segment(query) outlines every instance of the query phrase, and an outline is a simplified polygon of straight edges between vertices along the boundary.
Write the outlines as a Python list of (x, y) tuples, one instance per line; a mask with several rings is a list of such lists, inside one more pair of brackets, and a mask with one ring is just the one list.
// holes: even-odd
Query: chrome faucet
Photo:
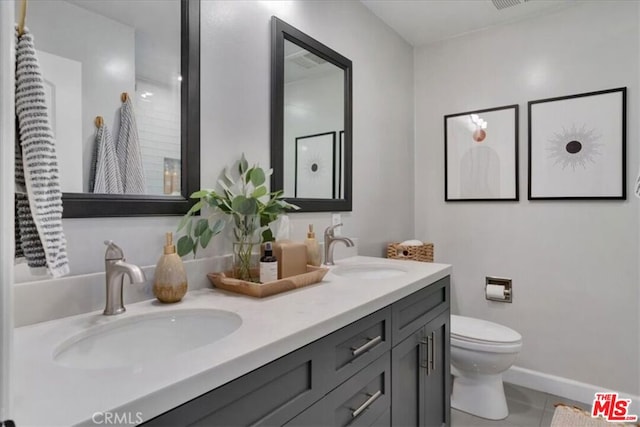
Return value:
[(343, 225), (341, 222), (340, 224), (334, 225), (327, 228), (324, 233), (324, 265), (334, 265), (333, 253), (334, 247), (334, 243), (339, 242), (343, 242), (348, 247), (354, 247), (354, 242), (349, 238), (340, 236), (336, 237), (334, 233), (335, 228)]
[(107, 247), (105, 254), (106, 292), (106, 303), (103, 315), (115, 315), (123, 313), (126, 310), (123, 304), (123, 292), (124, 276), (128, 275), (132, 284), (142, 283), (146, 281), (145, 273), (137, 266), (132, 264), (126, 263), (122, 249), (111, 241), (103, 241)]

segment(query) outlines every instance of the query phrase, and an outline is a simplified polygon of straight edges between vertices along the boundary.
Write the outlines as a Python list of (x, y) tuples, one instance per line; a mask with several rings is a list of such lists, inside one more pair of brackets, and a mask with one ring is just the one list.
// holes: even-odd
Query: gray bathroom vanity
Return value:
[(449, 332), (450, 304), (449, 277), (447, 276), (387, 306), (243, 376), (196, 398), (147, 422), (145, 426), (347, 426), (436, 426), (449, 425), (450, 416), (449, 361)]

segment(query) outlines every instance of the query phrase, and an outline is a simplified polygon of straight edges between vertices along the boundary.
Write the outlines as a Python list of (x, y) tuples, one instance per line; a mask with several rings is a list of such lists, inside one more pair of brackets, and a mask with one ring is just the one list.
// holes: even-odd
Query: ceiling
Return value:
[(360, 0), (363, 4), (413, 46), (419, 46), (497, 25), (529, 18), (546, 13), (575, 4), (576, 0), (494, 0), (501, 6), (513, 5), (498, 10), (491, 0)]

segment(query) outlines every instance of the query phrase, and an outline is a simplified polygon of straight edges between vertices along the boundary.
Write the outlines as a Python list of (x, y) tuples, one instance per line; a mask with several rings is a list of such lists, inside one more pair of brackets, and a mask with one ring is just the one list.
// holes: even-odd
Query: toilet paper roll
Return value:
[(486, 294), (487, 298), (500, 299), (502, 300), (506, 299), (505, 296), (505, 287), (501, 285), (496, 285), (490, 284), (486, 286)]

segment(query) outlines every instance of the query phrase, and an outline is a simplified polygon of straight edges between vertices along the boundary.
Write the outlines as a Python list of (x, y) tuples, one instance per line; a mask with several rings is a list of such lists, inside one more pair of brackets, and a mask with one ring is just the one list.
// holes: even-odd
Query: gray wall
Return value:
[[(639, 57), (638, 2), (588, 2), (542, 17), (490, 29), (417, 49), (415, 54), (416, 148), (416, 230), (418, 237), (435, 242), (436, 260), (453, 264), (452, 293), (456, 313), (500, 322), (522, 333), (524, 343), (517, 366), (638, 395), (640, 374), (638, 244), (638, 201), (632, 194), (626, 202), (613, 201), (601, 202), (527, 201), (527, 101), (623, 86), (628, 86), (628, 181), (630, 189), (638, 170), (638, 63)], [(443, 115), (510, 104), (520, 104), (520, 203), (444, 203)], [(514, 304), (491, 303), (484, 299), (483, 287), (485, 275), (512, 277), (514, 285)]]
[[(347, 1), (259, 2), (203, 1), (201, 8), (201, 80), (202, 90), (201, 113), (201, 137), (202, 187), (213, 187), (223, 167), (235, 161), (243, 151), (249, 160), (268, 167), (270, 148), (270, 16), (276, 15), (352, 60), (354, 65), (353, 86), (354, 199), (353, 212), (343, 214), (343, 235), (359, 237), (361, 254), (381, 256), (388, 241), (410, 238), (413, 234), (413, 49), (360, 3)], [(104, 247), (102, 241), (110, 238), (122, 246), (129, 261), (144, 265), (154, 264), (162, 252), (163, 232), (176, 230), (178, 218), (95, 219), (64, 219), (72, 275), (103, 270)], [(318, 233), (331, 223), (330, 213), (291, 214), (292, 238), (304, 239), (307, 223), (313, 223)], [(202, 255), (219, 254), (227, 249), (218, 238)], [(34, 279), (18, 273), (17, 281)]]

